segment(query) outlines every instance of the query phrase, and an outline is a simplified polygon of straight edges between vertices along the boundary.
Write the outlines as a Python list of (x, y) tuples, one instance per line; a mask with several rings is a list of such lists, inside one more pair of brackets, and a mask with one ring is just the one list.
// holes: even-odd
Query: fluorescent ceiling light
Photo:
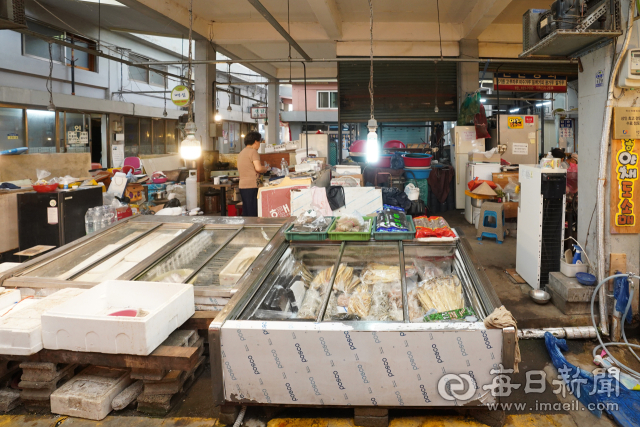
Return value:
[(519, 108), (515, 108), (508, 111), (511, 113), (514, 113), (519, 111), (521, 109)]
[(485, 98), (481, 98), (480, 101), (482, 103), (486, 103), (487, 100)]
[(78, 1), (92, 3), (96, 3), (96, 4), (100, 3), (102, 5), (110, 5), (126, 7), (125, 5), (115, 0), (75, 0)]

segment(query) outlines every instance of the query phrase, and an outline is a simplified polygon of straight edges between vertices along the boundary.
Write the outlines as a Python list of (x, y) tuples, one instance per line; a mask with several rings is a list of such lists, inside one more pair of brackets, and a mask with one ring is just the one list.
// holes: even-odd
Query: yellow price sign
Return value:
[(520, 116), (509, 116), (507, 120), (508, 122), (508, 128), (511, 129), (523, 129), (524, 127), (524, 122), (522, 117)]

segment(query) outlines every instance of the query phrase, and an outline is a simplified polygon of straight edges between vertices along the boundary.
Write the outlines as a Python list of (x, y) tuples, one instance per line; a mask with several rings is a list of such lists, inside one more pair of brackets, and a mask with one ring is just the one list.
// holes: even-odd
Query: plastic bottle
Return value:
[(190, 211), (197, 207), (198, 194), (197, 193), (197, 174), (196, 170), (189, 170), (189, 177), (185, 180), (186, 186), (186, 194), (187, 210)]
[(87, 235), (94, 232), (95, 231), (94, 224), (94, 208), (89, 208), (86, 214), (85, 215), (85, 227), (86, 233)]
[(288, 168), (288, 164), (286, 160), (283, 158), (281, 161), (281, 169), (283, 173), (284, 176), (287, 176), (289, 172)]
[(579, 246), (575, 245), (573, 245), (575, 252), (572, 262), (572, 264), (583, 264), (581, 256), (582, 251), (581, 250)]
[(554, 159), (551, 153), (552, 152), (548, 152), (547, 156), (542, 159), (541, 158), (540, 164), (542, 168), (550, 168), (550, 169), (554, 168)]

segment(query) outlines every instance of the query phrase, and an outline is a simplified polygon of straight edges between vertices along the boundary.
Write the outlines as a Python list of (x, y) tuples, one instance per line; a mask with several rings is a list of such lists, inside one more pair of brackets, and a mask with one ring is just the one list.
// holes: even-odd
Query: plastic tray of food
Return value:
[(374, 231), (373, 234), (374, 239), (380, 241), (390, 241), (409, 240), (413, 240), (416, 233), (416, 229), (411, 216), (407, 215), (406, 217), (408, 221), (409, 231), (405, 232), (380, 232)]
[(285, 233), (285, 238), (289, 241), (321, 241), (325, 240), (329, 238), (328, 232), (334, 223), (336, 218), (331, 216), (324, 217), (329, 221), (329, 226), (324, 231), (318, 232), (306, 232), (290, 231), (296, 224), (291, 224), (287, 229)]
[(363, 216), (363, 220), (365, 221), (365, 224), (369, 224), (368, 228), (364, 231), (360, 232), (341, 232), (335, 231), (337, 224), (340, 219), (340, 217), (337, 218), (331, 226), (328, 231), (329, 239), (336, 241), (366, 241), (370, 240), (371, 236), (373, 230), (375, 230), (377, 217), (373, 216)]

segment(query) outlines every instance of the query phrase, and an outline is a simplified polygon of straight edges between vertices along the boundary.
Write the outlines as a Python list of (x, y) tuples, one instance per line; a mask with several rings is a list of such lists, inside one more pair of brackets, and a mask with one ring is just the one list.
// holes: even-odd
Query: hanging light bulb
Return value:
[(202, 151), (201, 142), (196, 138), (195, 133), (197, 129), (194, 122), (189, 122), (185, 124), (185, 131), (187, 134), (186, 138), (181, 142), (180, 151), (180, 156), (186, 160), (194, 160), (198, 159), (201, 155)]
[(218, 110), (216, 110), (214, 117), (215, 122), (221, 122), (222, 118)]
[(366, 158), (368, 163), (374, 164), (378, 162), (379, 158), (379, 147), (378, 136), (376, 132), (377, 128), (377, 121), (373, 118), (368, 121), (368, 126), (369, 132), (367, 136), (366, 149)]
[(439, 112), (439, 109), (437, 105), (436, 105), (434, 109), (434, 112), (437, 113)]
[(228, 113), (229, 112), (232, 112), (232, 108), (230, 104), (229, 104), (227, 108)]

